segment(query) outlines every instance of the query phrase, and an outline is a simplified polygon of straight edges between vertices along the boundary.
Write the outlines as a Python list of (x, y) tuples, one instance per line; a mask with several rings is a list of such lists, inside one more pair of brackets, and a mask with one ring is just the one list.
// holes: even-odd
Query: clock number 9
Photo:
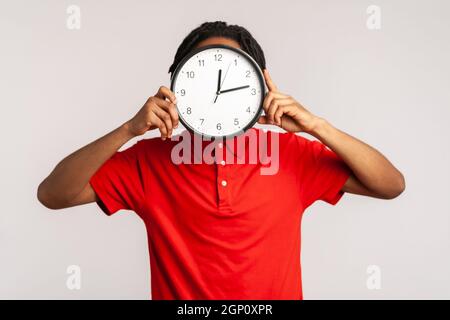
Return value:
[(182, 89), (180, 90), (181, 96), (185, 96), (186, 92), (185, 93), (185, 89)]

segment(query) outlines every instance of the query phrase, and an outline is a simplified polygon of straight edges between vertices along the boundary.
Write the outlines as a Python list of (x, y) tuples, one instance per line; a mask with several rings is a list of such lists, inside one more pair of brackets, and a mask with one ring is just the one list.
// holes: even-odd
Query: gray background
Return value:
[[(386, 201), (348, 195), (335, 207), (320, 202), (311, 207), (303, 221), (302, 255), (304, 296), (308, 299), (450, 298), (450, 247), (449, 164), (450, 40), (450, 3), (446, 1), (212, 1), (1, 1), (0, 6), (0, 129), (2, 138), (0, 191), (2, 208), (0, 216), (0, 298), (59, 298), (63, 299), (94, 298), (147, 298), (151, 289), (145, 227), (133, 212), (124, 211), (112, 217), (105, 216), (94, 204), (52, 212), (36, 201), (36, 189), (39, 183), (64, 156), (113, 129), (130, 118), (159, 86), (169, 84), (168, 68), (179, 44), (188, 31), (205, 21), (218, 19), (247, 26), (265, 50), (268, 67), (280, 90), (293, 96), (315, 113), (326, 118), (336, 126), (380, 149), (404, 172), (408, 188), (399, 199)], [(71, 3), (81, 7), (81, 30), (66, 29), (66, 9)], [(82, 271), (81, 290), (68, 290), (66, 268), (70, 265), (79, 265)], [(381, 7), (381, 30), (368, 30), (366, 8), (372, 3)], [(366, 285), (368, 265), (381, 267), (381, 290), (369, 290)]]

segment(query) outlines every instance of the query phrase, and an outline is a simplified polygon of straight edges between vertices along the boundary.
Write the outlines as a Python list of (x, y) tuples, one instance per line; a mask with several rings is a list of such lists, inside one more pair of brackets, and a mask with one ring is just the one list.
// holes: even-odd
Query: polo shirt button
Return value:
[(226, 163), (223, 159), (220, 163), (223, 167)]
[(223, 187), (226, 187), (227, 185), (227, 181), (226, 180), (222, 180), (221, 183)]

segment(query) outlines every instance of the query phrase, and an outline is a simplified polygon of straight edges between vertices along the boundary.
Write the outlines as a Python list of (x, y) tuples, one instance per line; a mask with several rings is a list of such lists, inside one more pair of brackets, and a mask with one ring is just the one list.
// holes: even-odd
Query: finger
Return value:
[(263, 108), (266, 112), (270, 104), (274, 98), (281, 99), (286, 99), (290, 97), (284, 94), (279, 92), (277, 92), (269, 91), (266, 95), (266, 96), (263, 102)]
[(292, 118), (295, 115), (296, 111), (296, 106), (293, 104), (286, 104), (288, 105), (279, 106), (275, 114), (275, 120), (277, 124), (277, 125), (282, 126), (282, 119), (284, 115), (286, 115)]
[(277, 124), (281, 124), (281, 118), (277, 119), (276, 119), (275, 115), (278, 110), (281, 106), (294, 105), (295, 101), (291, 98), (277, 99), (276, 98), (271, 100), (270, 104), (266, 112), (266, 114), (268, 117), (269, 122)]
[(284, 99), (277, 99), (277, 102), (278, 106), (277, 110), (274, 114), (274, 121), (277, 125), (281, 125), (281, 118), (284, 112), (283, 111), (287, 106), (294, 105), (295, 102), (296, 101), (291, 98), (288, 98)]
[(177, 100), (175, 94), (168, 88), (164, 86), (161, 86), (155, 96), (164, 100), (167, 98), (168, 99), (173, 103), (176, 104), (177, 102)]
[(177, 109), (175, 105), (176, 104), (170, 103), (169, 108), (168, 106), (168, 111), (171, 117), (172, 122), (173, 126), (173, 128), (177, 128), (179, 124), (179, 117)]
[(269, 107), (273, 99), (275, 98), (273, 92), (271, 92), (269, 91), (266, 96), (263, 102), (263, 109), (266, 113), (267, 114)]
[(266, 116), (260, 116), (258, 120), (258, 123), (261, 124), (269, 124), (269, 122)]
[(267, 69), (264, 69), (264, 72), (263, 72), (266, 83), (269, 90), (269, 91), (273, 91), (277, 92), (278, 90), (277, 86), (276, 86), (271, 77)]
[(154, 110), (154, 112), (165, 125), (167, 134), (166, 132), (165, 138), (166, 137), (171, 138), (172, 134), (173, 127), (170, 114), (169, 113), (158, 106)]
[(276, 112), (275, 111), (274, 117), (275, 123), (280, 126), (281, 124), (281, 120), (282, 116), (286, 113), (288, 108), (289, 108), (289, 105), (279, 105)]
[(274, 115), (275, 122), (277, 125), (281, 125), (281, 117), (283, 116), (286, 106), (279, 106), (277, 110)]
[(274, 117), (274, 116), (279, 106), (278, 101), (277, 99), (273, 99), (272, 102), (271, 102), (267, 112), (266, 111), (267, 118), (268, 116), (269, 123), (273, 124), (274, 122), (275, 124)]
[(176, 128), (178, 127), (179, 121), (178, 112), (176, 107), (175, 104), (172, 103), (168, 101), (157, 98), (156, 103), (159, 107), (169, 113), (169, 115), (170, 115), (173, 127)]
[(159, 117), (164, 123), (166, 125), (167, 131), (167, 137), (170, 138), (172, 137), (173, 126), (170, 114), (166, 111), (162, 109), (158, 109), (160, 110), (156, 110), (156, 112)]
[(277, 100), (279, 104), (280, 105), (284, 105), (295, 104), (296, 101), (292, 98), (290, 97), (286, 97), (288, 98), (283, 98), (277, 99)]
[(154, 113), (152, 113), (151, 119), (151, 123), (159, 129), (161, 136), (162, 140), (165, 140), (167, 136), (167, 129), (165, 123)]

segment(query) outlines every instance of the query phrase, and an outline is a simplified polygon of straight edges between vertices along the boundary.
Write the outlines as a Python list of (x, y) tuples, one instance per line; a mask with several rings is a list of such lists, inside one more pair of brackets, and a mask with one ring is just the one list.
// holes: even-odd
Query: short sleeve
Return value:
[(296, 136), (299, 149), (299, 154), (300, 158), (299, 160), (300, 166), (299, 171), (300, 175), (301, 197), (305, 209), (317, 200), (321, 200), (334, 205), (340, 200), (343, 194), (342, 188), (351, 174), (351, 171), (341, 158), (334, 152), (325, 145), (319, 141), (312, 141), (300, 136)]
[(97, 204), (107, 215), (111, 215), (122, 209), (137, 211), (141, 207), (144, 191), (143, 185), (140, 172), (139, 159), (139, 150), (141, 146), (140, 141), (132, 146), (125, 150), (116, 152), (113, 156), (104, 163), (90, 179), (90, 183), (98, 198)]

